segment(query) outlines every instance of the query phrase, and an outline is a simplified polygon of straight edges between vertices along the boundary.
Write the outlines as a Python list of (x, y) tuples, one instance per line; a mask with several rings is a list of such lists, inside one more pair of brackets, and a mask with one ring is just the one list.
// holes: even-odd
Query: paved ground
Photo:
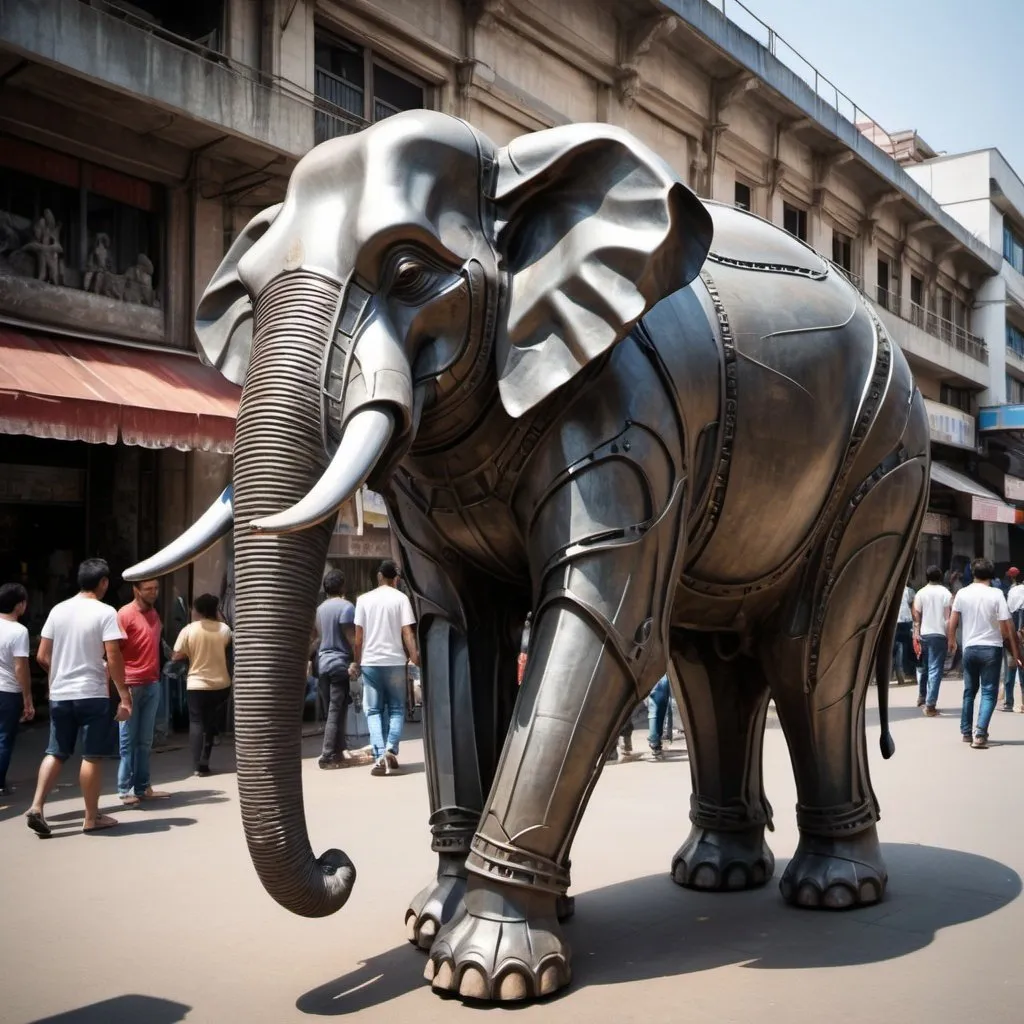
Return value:
[[(890, 872), (890, 895), (880, 907), (836, 915), (794, 910), (781, 904), (776, 881), (797, 843), (792, 811), (795, 794), (781, 733), (773, 721), (766, 740), (766, 785), (776, 811), (776, 880), (763, 890), (735, 895), (699, 895), (676, 888), (666, 873), (672, 854), (686, 833), (689, 778), (684, 752), (675, 747), (670, 762), (617, 765), (604, 773), (577, 840), (572, 859), (578, 911), (568, 930), (574, 949), (574, 986), (559, 999), (515, 1011), (528, 1021), (644, 1022), (901, 1022), (1018, 1022), (1024, 1017), (1024, 900), (1019, 899), (1024, 868), (1024, 715), (995, 714), (992, 748), (977, 752), (960, 743), (956, 715), (926, 721), (914, 708), (911, 688), (893, 690), (897, 757), (885, 763), (877, 755), (877, 717), (868, 717), (874, 776), (883, 811), (882, 834)], [(340, 844), (361, 872), (350, 903), (334, 918), (308, 922), (281, 911), (260, 889), (241, 839), (234, 774), (189, 778), (184, 750), (155, 757), (155, 781), (176, 793), (175, 800), (147, 811), (123, 812), (121, 828), (95, 837), (80, 834), (80, 801), (73, 785), (60, 789), (49, 811), (58, 836), (40, 842), (22, 824), (39, 738), (30, 734), (12, 770), (20, 791), (0, 813), (0, 1019), (9, 1024), (43, 1020), (66, 1023), (295, 1022), (342, 1015), (357, 1021), (424, 1022), (481, 1019), (487, 1011), (435, 996), (421, 979), (424, 957), (404, 941), (405, 902), (432, 874), (420, 743), (402, 747), (410, 775), (375, 779), (362, 769), (324, 774), (315, 767), (315, 740), (306, 741), (305, 798), (314, 850)], [(947, 679), (942, 704), (953, 711), (960, 682)], [(228, 767), (229, 747), (215, 753)]]

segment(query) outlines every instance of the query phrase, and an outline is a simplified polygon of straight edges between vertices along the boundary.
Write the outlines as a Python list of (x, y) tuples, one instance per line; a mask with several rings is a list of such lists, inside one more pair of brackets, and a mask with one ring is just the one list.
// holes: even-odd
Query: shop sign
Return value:
[(974, 417), (953, 407), (926, 399), (925, 404), (929, 421), (930, 439), (934, 441), (972, 450), (976, 449), (976, 421)]
[(976, 521), (1014, 524), (1024, 522), (1024, 512), (996, 500), (972, 496), (971, 518)]
[(84, 470), (65, 467), (52, 467), (12, 464), (0, 464), (0, 503), (73, 504), (80, 504), (85, 500)]
[(1024, 502), (1024, 480), (1008, 474), (1004, 475), (1004, 494), (1007, 500)]
[(365, 558), (384, 559), (393, 557), (390, 539), (390, 532), (376, 532), (362, 536), (348, 535), (335, 535), (331, 540), (329, 548), (329, 554), (335, 557)]
[(926, 512), (923, 519), (921, 529), (921, 533), (930, 535), (947, 536), (951, 536), (951, 526), (949, 517), (947, 515), (930, 512)]

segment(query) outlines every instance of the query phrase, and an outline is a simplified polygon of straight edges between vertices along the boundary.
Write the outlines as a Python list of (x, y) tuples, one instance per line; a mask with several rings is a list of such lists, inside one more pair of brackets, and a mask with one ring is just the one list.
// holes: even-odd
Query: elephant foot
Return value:
[(787, 902), (800, 907), (830, 909), (845, 909), (878, 903), (883, 897), (888, 879), (875, 827), (871, 827), (848, 838), (824, 838), (801, 834), (797, 850), (780, 880), (780, 891)]
[(466, 889), (467, 875), (464, 856), (458, 857), (440, 854), (436, 878), (414, 897), (405, 916), (407, 938), (412, 944), (425, 951), (430, 949), (442, 927), (455, 917), (461, 910)]
[(764, 827), (759, 825), (742, 831), (719, 831), (693, 825), (689, 836), (673, 858), (671, 870), (674, 882), (684, 887), (708, 891), (736, 891), (759, 887), (765, 884), (774, 871), (774, 856), (764, 840)]
[(571, 978), (570, 951), (557, 921), (557, 896), (533, 890), (504, 886), (500, 883), (472, 878), (468, 883), (463, 911), (441, 930), (431, 949), (424, 974), (436, 992), (456, 994), (465, 999), (497, 1002), (530, 1000), (548, 996), (567, 985)]

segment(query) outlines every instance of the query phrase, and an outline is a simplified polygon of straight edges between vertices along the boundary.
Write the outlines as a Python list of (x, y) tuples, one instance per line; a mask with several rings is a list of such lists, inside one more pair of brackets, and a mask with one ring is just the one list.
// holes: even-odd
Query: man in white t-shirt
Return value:
[[(117, 825), (116, 819), (99, 813), (98, 807), (102, 781), (102, 758), (113, 753), (111, 718), (124, 722), (131, 714), (132, 694), (126, 685), (120, 644), (122, 636), (115, 609), (102, 601), (108, 589), (110, 570), (105, 560), (94, 558), (83, 561), (78, 570), (79, 594), (53, 607), (43, 627), (36, 661), (49, 673), (50, 740), (39, 772), (34, 801), (26, 816), (28, 827), (44, 838), (52, 833), (43, 815), (44, 802), (56, 783), (64, 762), (71, 757), (80, 737), (82, 760), (79, 779), (85, 804), (84, 833), (91, 833)], [(108, 677), (112, 679), (121, 700), (115, 715), (111, 716)]]
[(11, 583), (0, 586), (0, 796), (7, 790), (6, 777), (20, 723), (32, 720), (34, 712), (29, 664), (30, 643), (28, 629), (17, 621), (25, 614), (28, 598), (27, 590), (21, 584)]
[[(1006, 599), (1001, 590), (990, 585), (994, 575), (994, 566), (988, 559), (978, 558), (971, 563), (973, 582), (956, 593), (948, 623), (947, 639), (954, 644), (958, 625), (962, 622), (964, 692), (961, 719), (962, 740), (978, 750), (988, 746), (988, 728), (997, 699), (1004, 642), (1009, 644), (1015, 662), (1021, 667), (1021, 656)], [(977, 723), (974, 728), (974, 705), (980, 687), (981, 694)]]
[(926, 573), (927, 584), (914, 596), (912, 610), (914, 625), (914, 638), (920, 643), (922, 670), (919, 679), (919, 691), (918, 706), (923, 708), (924, 715), (935, 718), (939, 713), (936, 706), (943, 672), (947, 647), (948, 622), (953, 598), (951, 593), (942, 583), (942, 573), (938, 566), (930, 566)]
[[(1020, 570), (1014, 566), (1006, 572), (1011, 584), (1007, 593), (1007, 605), (1013, 621), (1013, 629), (1018, 632), (1024, 625), (1024, 585), (1021, 581)], [(1007, 652), (1005, 657), (1002, 712), (1014, 712), (1014, 685), (1018, 675), (1018, 667)], [(1020, 710), (1024, 713), (1024, 671), (1020, 671), (1020, 677), (1022, 702)]]
[[(385, 560), (377, 571), (378, 588), (357, 598), (354, 617), (353, 661), (349, 671), (352, 678), (363, 677), (363, 708), (366, 715), (375, 762), (370, 773), (377, 776), (397, 773), (399, 769), (397, 755), (405, 718), (407, 685), (407, 661), (418, 666), (419, 660), (414, 630), (415, 618), (409, 598), (397, 589), (398, 568), (392, 560)], [(388, 732), (385, 740), (383, 725), (385, 713), (388, 718)]]

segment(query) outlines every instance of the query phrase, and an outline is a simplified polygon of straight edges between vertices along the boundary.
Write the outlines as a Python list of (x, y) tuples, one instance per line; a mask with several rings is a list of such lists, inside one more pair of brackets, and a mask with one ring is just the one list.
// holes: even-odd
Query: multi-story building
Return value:
[[(1002, 551), (995, 530), (968, 501), (976, 472), (975, 395), (996, 392), (984, 301), (1005, 263), (986, 240), (941, 205), (898, 160), (917, 138), (888, 136), (810, 65), (797, 64), (776, 34), (755, 19), (738, 26), (707, 0), (568, 0), (554, 7), (534, 0), (220, 0), (189, 5), (150, 0), (36, 0), (0, 6), (0, 415), (9, 492), (0, 496), (5, 558), (27, 565), (39, 589), (51, 588), (78, 554), (102, 548), (119, 568), (178, 529), (227, 480), (234, 390), (195, 360), (189, 318), (195, 302), (233, 236), (257, 209), (281, 199), (291, 167), (312, 145), (408, 108), (428, 106), (466, 118), (501, 144), (522, 133), (572, 121), (601, 120), (623, 125), (659, 152), (700, 196), (744, 207), (786, 228), (828, 257), (862, 290), (910, 361), (930, 408), (937, 469), (921, 558), (946, 564), (981, 550)], [(383, 531), (355, 529), (362, 508), (346, 510), (332, 553), (341, 559), (387, 550)], [(221, 546), (173, 583), (179, 593), (220, 587), (228, 556)]]

